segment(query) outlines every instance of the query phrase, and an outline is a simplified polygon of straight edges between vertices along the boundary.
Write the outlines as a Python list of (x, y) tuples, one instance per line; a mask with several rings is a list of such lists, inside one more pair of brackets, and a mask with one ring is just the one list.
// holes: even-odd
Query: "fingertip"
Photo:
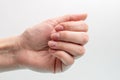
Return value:
[(56, 48), (57, 43), (54, 41), (48, 41), (48, 46), (51, 48)]
[(64, 29), (65, 28), (61, 25), (57, 25), (55, 28), (56, 31), (63, 31)]
[(51, 34), (51, 39), (54, 40), (58, 40), (60, 35), (58, 34), (60, 33), (55, 33)]

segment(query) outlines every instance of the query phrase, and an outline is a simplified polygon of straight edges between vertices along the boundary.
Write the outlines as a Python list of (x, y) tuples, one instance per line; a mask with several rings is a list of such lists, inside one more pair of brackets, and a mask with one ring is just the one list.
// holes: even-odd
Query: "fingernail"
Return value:
[(63, 26), (59, 25), (55, 27), (55, 30), (58, 31), (62, 31), (64, 29)]
[(58, 34), (60, 33), (53, 33), (51, 36), (52, 39), (54, 40), (58, 40), (60, 35)]
[(56, 48), (57, 43), (54, 41), (49, 41), (48, 43), (49, 47), (54, 48)]

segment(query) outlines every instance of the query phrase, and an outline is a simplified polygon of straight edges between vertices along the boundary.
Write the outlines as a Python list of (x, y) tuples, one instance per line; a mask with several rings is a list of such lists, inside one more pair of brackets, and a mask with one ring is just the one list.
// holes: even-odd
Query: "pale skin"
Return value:
[(63, 71), (69, 66), (73, 64), (75, 59), (79, 58), (81, 56), (85, 53), (85, 49), (84, 46), (88, 41), (88, 33), (87, 35), (88, 28), (87, 24), (83, 21), (86, 19), (87, 15), (85, 14), (78, 14), (76, 15), (67, 15), (56, 18), (50, 19), (36, 25), (27, 29), (21, 34), (17, 36), (1, 39), (0, 40), (0, 69), (14, 68), (17, 67), (17, 68), (22, 67), (29, 68), (36, 71), (45, 72), (59, 72)]

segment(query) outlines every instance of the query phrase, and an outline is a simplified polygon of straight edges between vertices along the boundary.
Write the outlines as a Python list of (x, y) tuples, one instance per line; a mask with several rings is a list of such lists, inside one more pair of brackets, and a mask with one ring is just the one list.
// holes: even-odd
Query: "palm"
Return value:
[[(24, 36), (23, 40), (25, 44), (27, 47), (25, 49), (18, 53), (19, 57), (17, 58), (19, 62), (20, 61), (21, 64), (29, 66), (31, 69), (31, 67), (37, 69), (39, 69), (41, 72), (41, 70), (49, 72), (48, 71), (52, 72), (51, 71), (53, 72), (56, 66), (56, 58), (50, 54), (48, 50), (49, 50), (48, 43), (48, 42), (50, 39), (51, 32), (55, 32), (54, 27), (53, 25), (44, 23), (41, 23), (40, 25), (44, 25), (43, 26), (39, 26), (39, 24), (38, 25), (37, 25), (31, 29), (29, 29), (26, 31), (25, 32), (23, 35)], [(57, 59), (57, 61), (59, 61), (57, 68), (61, 68), (62, 65), (61, 64), (60, 60)], [(29, 36), (29, 40), (28, 38)]]
[[(22, 64), (25, 65), (29, 66), (31, 68), (32, 66), (33, 69), (37, 69), (41, 71), (42, 69), (42, 71), (46, 71), (49, 72), (47, 71), (53, 72), (55, 67), (55, 57), (51, 55), (48, 51), (48, 50), (39, 51), (35, 51), (26, 50), (26, 51), (21, 53), (24, 54), (20, 56), (22, 57), (18, 56), (21, 57), (18, 59), (20, 59)], [(59, 67), (61, 67), (60, 65)]]

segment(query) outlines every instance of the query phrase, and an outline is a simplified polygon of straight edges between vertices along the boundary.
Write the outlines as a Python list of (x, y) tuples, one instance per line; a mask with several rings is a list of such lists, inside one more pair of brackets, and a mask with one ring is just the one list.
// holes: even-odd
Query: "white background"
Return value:
[(46, 19), (51, 18), (58, 16), (60, 16), (66, 14), (82, 13), (84, 12), (88, 13), (88, 17), (86, 21), (86, 22), (89, 26), (89, 32), (90, 40), (86, 47), (87, 51), (85, 55), (80, 59), (75, 61), (75, 63), (70, 69), (63, 73), (57, 74), (49, 74), (36, 72), (28, 70), (21, 70), (11, 71), (0, 73), (0, 80), (120, 80), (120, 1), (118, 0), (0, 0), (0, 37), (6, 37), (16, 35), (22, 33), (26, 28), (42, 21)]

